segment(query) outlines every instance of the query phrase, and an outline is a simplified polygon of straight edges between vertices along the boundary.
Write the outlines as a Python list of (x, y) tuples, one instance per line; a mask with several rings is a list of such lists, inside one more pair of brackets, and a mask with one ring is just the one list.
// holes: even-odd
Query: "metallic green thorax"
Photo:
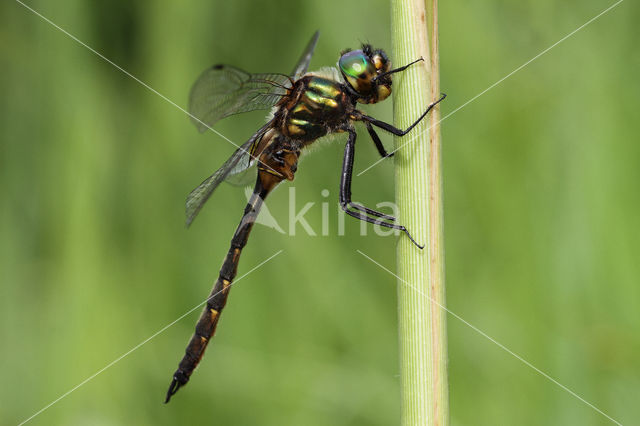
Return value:
[(283, 126), (287, 134), (292, 138), (304, 141), (311, 141), (327, 134), (327, 125), (331, 126), (333, 122), (338, 122), (344, 115), (346, 108), (349, 103), (340, 83), (332, 80), (316, 76), (307, 76), (299, 81), (293, 89), (298, 94), (291, 97), (296, 100), (290, 107)]

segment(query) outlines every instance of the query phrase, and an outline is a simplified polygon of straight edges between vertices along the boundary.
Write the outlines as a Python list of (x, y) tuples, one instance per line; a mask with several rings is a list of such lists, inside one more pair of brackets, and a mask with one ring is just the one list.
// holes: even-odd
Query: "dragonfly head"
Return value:
[(338, 63), (341, 72), (346, 82), (357, 96), (357, 101), (361, 103), (375, 103), (386, 99), (391, 93), (391, 75), (386, 73), (391, 69), (391, 62), (385, 52), (380, 49), (373, 49), (369, 44), (364, 44), (361, 49), (343, 52)]

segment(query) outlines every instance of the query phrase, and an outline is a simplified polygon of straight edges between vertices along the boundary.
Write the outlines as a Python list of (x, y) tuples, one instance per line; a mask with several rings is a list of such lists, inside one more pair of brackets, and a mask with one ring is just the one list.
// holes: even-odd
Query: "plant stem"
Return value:
[[(445, 304), (441, 154), (441, 140), (438, 122), (440, 118), (439, 107), (435, 107), (417, 127), (404, 137), (395, 137), (396, 149), (403, 147), (395, 153), (396, 201), (400, 212), (399, 219), (419, 243), (425, 244), (424, 250), (417, 249), (406, 237), (401, 237), (397, 248), (401, 390), (401, 424), (405, 426), (449, 425), (447, 367), (446, 313), (442, 308)], [(437, 0), (392, 0), (392, 29), (394, 66), (401, 66), (421, 57), (425, 60), (394, 76), (394, 120), (397, 127), (406, 128), (425, 111), (428, 104), (439, 98), (439, 80)]]

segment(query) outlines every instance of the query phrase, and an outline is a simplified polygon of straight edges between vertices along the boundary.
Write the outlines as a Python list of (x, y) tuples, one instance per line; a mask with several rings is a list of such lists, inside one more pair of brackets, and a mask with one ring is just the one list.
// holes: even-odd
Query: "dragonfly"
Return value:
[(165, 403), (182, 387), (186, 385), (203, 356), (206, 348), (215, 332), (222, 311), (226, 304), (230, 288), (236, 275), (240, 257), (264, 200), (273, 189), (285, 180), (292, 181), (297, 170), (299, 158), (304, 149), (326, 135), (337, 133), (347, 133), (340, 183), (339, 204), (346, 214), (361, 220), (401, 231), (417, 246), (422, 249), (405, 227), (397, 223), (396, 218), (351, 201), (351, 186), (356, 137), (355, 122), (363, 123), (379, 154), (385, 159), (393, 156), (385, 150), (375, 127), (399, 136), (404, 136), (414, 128), (446, 95), (431, 103), (417, 120), (404, 130), (369, 116), (356, 108), (357, 104), (372, 104), (385, 100), (392, 93), (392, 75), (420, 62), (421, 58), (398, 68), (392, 68), (391, 61), (384, 51), (364, 43), (360, 49), (343, 51), (336, 67), (327, 67), (314, 72), (307, 72), (319, 35), (317, 31), (308, 43), (290, 75), (276, 73), (252, 74), (228, 65), (215, 65), (204, 71), (192, 87), (189, 100), (189, 111), (193, 122), (202, 133), (221, 119), (239, 113), (263, 109), (272, 109), (269, 120), (231, 155), (218, 170), (205, 180), (188, 195), (186, 203), (186, 222), (188, 227), (216, 188), (225, 180), (231, 181), (256, 166), (257, 176), (254, 189), (231, 241), (229, 250), (222, 264), (219, 275), (167, 391)]

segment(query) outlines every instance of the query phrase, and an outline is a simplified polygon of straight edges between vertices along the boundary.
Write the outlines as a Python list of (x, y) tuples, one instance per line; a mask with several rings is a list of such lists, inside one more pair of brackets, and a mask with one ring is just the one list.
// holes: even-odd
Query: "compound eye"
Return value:
[(348, 52), (341, 56), (339, 62), (339, 66), (342, 72), (347, 76), (356, 79), (366, 78), (366, 74), (370, 73), (370, 64), (368, 59), (362, 50), (357, 50)]

